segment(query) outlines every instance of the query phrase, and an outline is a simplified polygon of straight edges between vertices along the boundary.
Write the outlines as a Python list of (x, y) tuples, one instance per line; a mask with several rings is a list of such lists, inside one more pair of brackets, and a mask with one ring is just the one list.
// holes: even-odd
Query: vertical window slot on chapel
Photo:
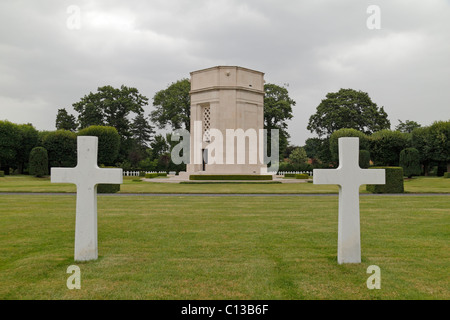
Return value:
[(210, 118), (211, 120), (210, 113), (210, 106), (204, 106), (202, 112), (203, 132), (204, 141), (209, 143), (210, 141)]

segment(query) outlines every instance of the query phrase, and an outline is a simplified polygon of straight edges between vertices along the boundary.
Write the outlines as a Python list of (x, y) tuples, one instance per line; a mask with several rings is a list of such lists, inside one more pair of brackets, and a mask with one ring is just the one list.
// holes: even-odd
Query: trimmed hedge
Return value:
[(309, 175), (307, 174), (296, 174), (295, 177), (297, 179), (309, 179)]
[(145, 178), (148, 179), (156, 178), (157, 177), (167, 177), (167, 173), (147, 173), (146, 175), (145, 173)]
[(444, 178), (450, 178), (450, 172), (445, 172), (444, 174)]
[(280, 184), (283, 182), (279, 181), (181, 181), (180, 184)]
[(97, 189), (97, 193), (116, 193), (120, 191), (120, 184), (98, 184)]
[(366, 185), (366, 190), (373, 193), (404, 193), (403, 168), (399, 167), (372, 167), (369, 169), (385, 169), (386, 177), (386, 184), (382, 185)]
[(190, 175), (189, 179), (192, 180), (273, 180), (273, 176), (271, 175)]
[(0, 177), (4, 177), (5, 176), (4, 171), (0, 171)]

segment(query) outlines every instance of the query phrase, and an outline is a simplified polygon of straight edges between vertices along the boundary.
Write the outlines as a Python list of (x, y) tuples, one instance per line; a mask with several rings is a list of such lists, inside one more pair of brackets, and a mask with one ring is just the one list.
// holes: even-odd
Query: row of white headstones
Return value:
[[(358, 164), (359, 152), (359, 138), (340, 138), (338, 142), (339, 146), (339, 167), (335, 169), (313, 169), (313, 184), (339, 184), (338, 250), (337, 259), (339, 264), (348, 263), (361, 263), (359, 196), (359, 187), (363, 184), (385, 184), (385, 169), (361, 169)], [(98, 256), (97, 215), (97, 184), (123, 184), (123, 169), (99, 168), (97, 164), (98, 138), (89, 136), (79, 136), (77, 142), (77, 152), (78, 162), (76, 168), (51, 168), (51, 183), (74, 183), (77, 187), (75, 238), (75, 261), (83, 261), (96, 260)]]

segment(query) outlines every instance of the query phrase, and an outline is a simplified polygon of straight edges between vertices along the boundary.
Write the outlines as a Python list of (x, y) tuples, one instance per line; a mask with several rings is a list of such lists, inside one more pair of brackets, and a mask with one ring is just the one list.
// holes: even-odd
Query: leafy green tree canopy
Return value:
[(269, 144), (268, 148), (270, 148), (270, 129), (279, 129), (279, 144), (280, 158), (288, 144), (288, 140), (290, 136), (287, 130), (288, 125), (287, 121), (293, 118), (292, 107), (296, 105), (296, 102), (290, 98), (287, 88), (273, 84), (268, 83), (264, 85), (265, 96), (264, 99), (264, 128), (268, 130), (268, 140)]
[(55, 125), (57, 130), (63, 129), (65, 130), (74, 131), (76, 130), (78, 126), (75, 116), (70, 114), (66, 111), (67, 110), (63, 108), (58, 110), (56, 118), (56, 123)]
[(400, 119), (399, 121), (398, 119), (399, 123), (395, 128), (396, 131), (399, 131), (405, 133), (411, 133), (414, 129), (419, 128), (422, 126), (418, 123), (414, 121), (407, 120), (404, 122), (403, 123)]
[(316, 113), (311, 116), (308, 123), (307, 129), (319, 135), (319, 137), (324, 135), (329, 136), (335, 131), (344, 128), (352, 128), (367, 134), (371, 134), (377, 131), (390, 128), (390, 123), (385, 112), (383, 107), (379, 108), (371, 99), (367, 93), (350, 89), (340, 89), (338, 92), (326, 94), (326, 99), (322, 100), (317, 109)]
[(298, 147), (293, 150), (289, 156), (289, 161), (293, 164), (303, 164), (307, 162), (308, 160), (308, 158), (306, 152), (303, 147)]
[(153, 128), (144, 116), (143, 114), (138, 114), (134, 120), (131, 126), (131, 130), (132, 136), (137, 145), (143, 148), (147, 148), (152, 140), (155, 132)]
[(190, 81), (187, 79), (182, 79), (173, 83), (163, 90), (158, 91), (153, 98), (153, 105), (156, 109), (151, 112), (150, 116), (152, 120), (160, 129), (164, 128), (168, 125), (174, 130), (183, 128), (189, 131), (190, 129)]
[(129, 114), (140, 114), (144, 112), (143, 107), (148, 104), (148, 98), (140, 94), (136, 88), (128, 87), (123, 85), (119, 88), (115, 88), (108, 86), (99, 87), (96, 93), (90, 93), (82, 98), (79, 102), (73, 104), (73, 108), (79, 113), (78, 117), (78, 121), (81, 129), (85, 128), (92, 125), (101, 125), (114, 127), (122, 138), (127, 138), (131, 136)]
[(9, 170), (5, 167), (13, 163), (17, 154), (17, 150), (19, 149), (21, 141), (20, 129), (17, 125), (11, 122), (4, 120), (6, 121), (0, 121), (0, 165), (3, 171), (7, 174), (9, 174)]
[(399, 156), (401, 151), (409, 146), (409, 140), (407, 134), (397, 131), (385, 130), (381, 130), (371, 135), (369, 139), (370, 151), (369, 149), (373, 162), (374, 160), (375, 165), (392, 166), (398, 166), (399, 162)]

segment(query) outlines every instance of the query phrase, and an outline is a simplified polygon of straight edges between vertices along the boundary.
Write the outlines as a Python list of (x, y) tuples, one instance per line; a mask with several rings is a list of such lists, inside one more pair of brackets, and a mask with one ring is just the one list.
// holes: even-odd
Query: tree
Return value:
[(170, 150), (170, 146), (166, 140), (163, 135), (159, 134), (160, 135), (156, 135), (154, 139), (151, 143), (152, 155), (153, 159), (158, 159), (164, 154), (168, 153)]
[(399, 123), (395, 128), (396, 131), (399, 131), (405, 133), (412, 133), (413, 130), (421, 127), (421, 125), (414, 121), (407, 120), (404, 122), (403, 123), (400, 119), (399, 121), (398, 119)]
[(114, 165), (116, 159), (119, 153), (120, 145), (120, 137), (117, 131), (114, 127), (104, 126), (90, 126), (79, 131), (77, 136), (94, 136), (98, 137), (98, 164), (107, 166)]
[(332, 161), (332, 158), (330, 150), (330, 143), (329, 145), (330, 139), (328, 138), (308, 138), (305, 142), (304, 148), (306, 152), (308, 157), (312, 159), (312, 162), (315, 166), (320, 164), (325, 167), (329, 167)]
[(398, 131), (384, 130), (376, 132), (369, 137), (369, 144), (370, 152), (372, 159), (376, 165), (389, 166), (399, 166), (399, 157), (401, 150), (409, 147), (407, 134), (402, 133)]
[(148, 98), (140, 94), (136, 88), (127, 87), (123, 85), (119, 89), (109, 86), (99, 87), (97, 93), (91, 93), (85, 96), (78, 102), (73, 104), (73, 108), (79, 113), (78, 120), (81, 129), (93, 125), (111, 126), (115, 128), (120, 136), (121, 141), (119, 155), (120, 161), (126, 159), (132, 146), (131, 137), (132, 137), (131, 128), (131, 122), (128, 117), (132, 114), (138, 115), (144, 112), (143, 107), (148, 104)]
[(399, 167), (400, 165), (403, 169), (403, 174), (409, 178), (410, 178), (414, 175), (420, 175), (421, 173), (420, 159), (420, 155), (418, 150), (414, 148), (405, 148), (407, 149), (403, 149), (400, 153), (399, 162)]
[(150, 116), (152, 121), (157, 124), (160, 129), (164, 128), (168, 125), (174, 130), (183, 128), (189, 131), (190, 129), (190, 81), (187, 79), (182, 79), (173, 83), (163, 90), (158, 91), (153, 98), (153, 105), (156, 109), (151, 112)]
[(152, 137), (155, 132), (153, 128), (146, 119), (143, 114), (138, 114), (132, 123), (131, 128), (132, 138), (133, 138), (137, 145), (143, 148), (148, 148), (150, 143), (152, 139)]
[(428, 127), (427, 133), (425, 137), (426, 143), (424, 150), (426, 155), (429, 159), (437, 164), (439, 169), (439, 175), (443, 175), (446, 170), (449, 171), (450, 167), (450, 120), (448, 121), (437, 121)]
[(308, 160), (308, 158), (304, 148), (300, 147), (296, 147), (291, 153), (289, 157), (289, 161), (293, 164), (303, 164), (307, 162)]
[(317, 109), (316, 113), (311, 116), (308, 123), (307, 129), (318, 134), (319, 137), (324, 136), (329, 136), (335, 131), (344, 128), (350, 128), (355, 129), (365, 134), (371, 134), (377, 131), (390, 128), (390, 123), (385, 112), (383, 107), (379, 108), (371, 99), (367, 93), (350, 89), (341, 89), (335, 93), (327, 93), (326, 99), (322, 100)]
[(48, 175), (49, 170), (48, 165), (48, 154), (46, 149), (42, 147), (36, 147), (31, 150), (29, 157), (29, 173), (37, 177), (41, 177), (47, 175)]
[(75, 116), (70, 114), (66, 111), (67, 110), (63, 108), (58, 110), (56, 118), (56, 129), (58, 130), (62, 129), (72, 131), (76, 131), (77, 127), (78, 127)]
[(13, 167), (17, 168), (19, 173), (22, 174), (27, 167), (29, 162), (29, 155), (31, 150), (38, 145), (38, 131), (30, 124), (22, 124), (17, 126), (20, 133), (20, 143), (16, 151), (16, 155)]
[(77, 164), (77, 137), (75, 133), (67, 130), (59, 130), (50, 132), (44, 136), (43, 141), (43, 147), (47, 150), (48, 154), (49, 164), (52, 167), (75, 167)]
[(429, 127), (420, 127), (412, 131), (411, 136), (411, 146), (419, 151), (420, 160), (420, 164), (421, 164), (423, 168), (423, 172), (425, 176), (428, 176), (430, 167), (432, 161), (427, 153), (428, 147), (427, 145), (428, 141)]
[(446, 166), (446, 170), (450, 172), (450, 121), (437, 121), (427, 127), (422, 127), (414, 129), (411, 134), (411, 145), (419, 151), (421, 164), (423, 165), (424, 174), (427, 176), (431, 165), (438, 165), (443, 171)]
[(6, 121), (0, 121), (0, 170), (5, 172), (5, 174), (9, 175), (9, 167), (15, 163), (15, 158), (17, 154), (17, 150), (19, 149), (21, 141), (21, 135), (19, 127), (15, 124), (11, 122), (4, 120)]
[(288, 145), (288, 140), (290, 136), (287, 131), (288, 126), (287, 121), (293, 118), (292, 108), (297, 103), (292, 99), (289, 96), (288, 90), (284, 87), (273, 84), (265, 84), (264, 87), (265, 94), (264, 101), (264, 127), (267, 131), (268, 148), (270, 151), (271, 129), (279, 129), (279, 144), (280, 158), (284, 151)]

